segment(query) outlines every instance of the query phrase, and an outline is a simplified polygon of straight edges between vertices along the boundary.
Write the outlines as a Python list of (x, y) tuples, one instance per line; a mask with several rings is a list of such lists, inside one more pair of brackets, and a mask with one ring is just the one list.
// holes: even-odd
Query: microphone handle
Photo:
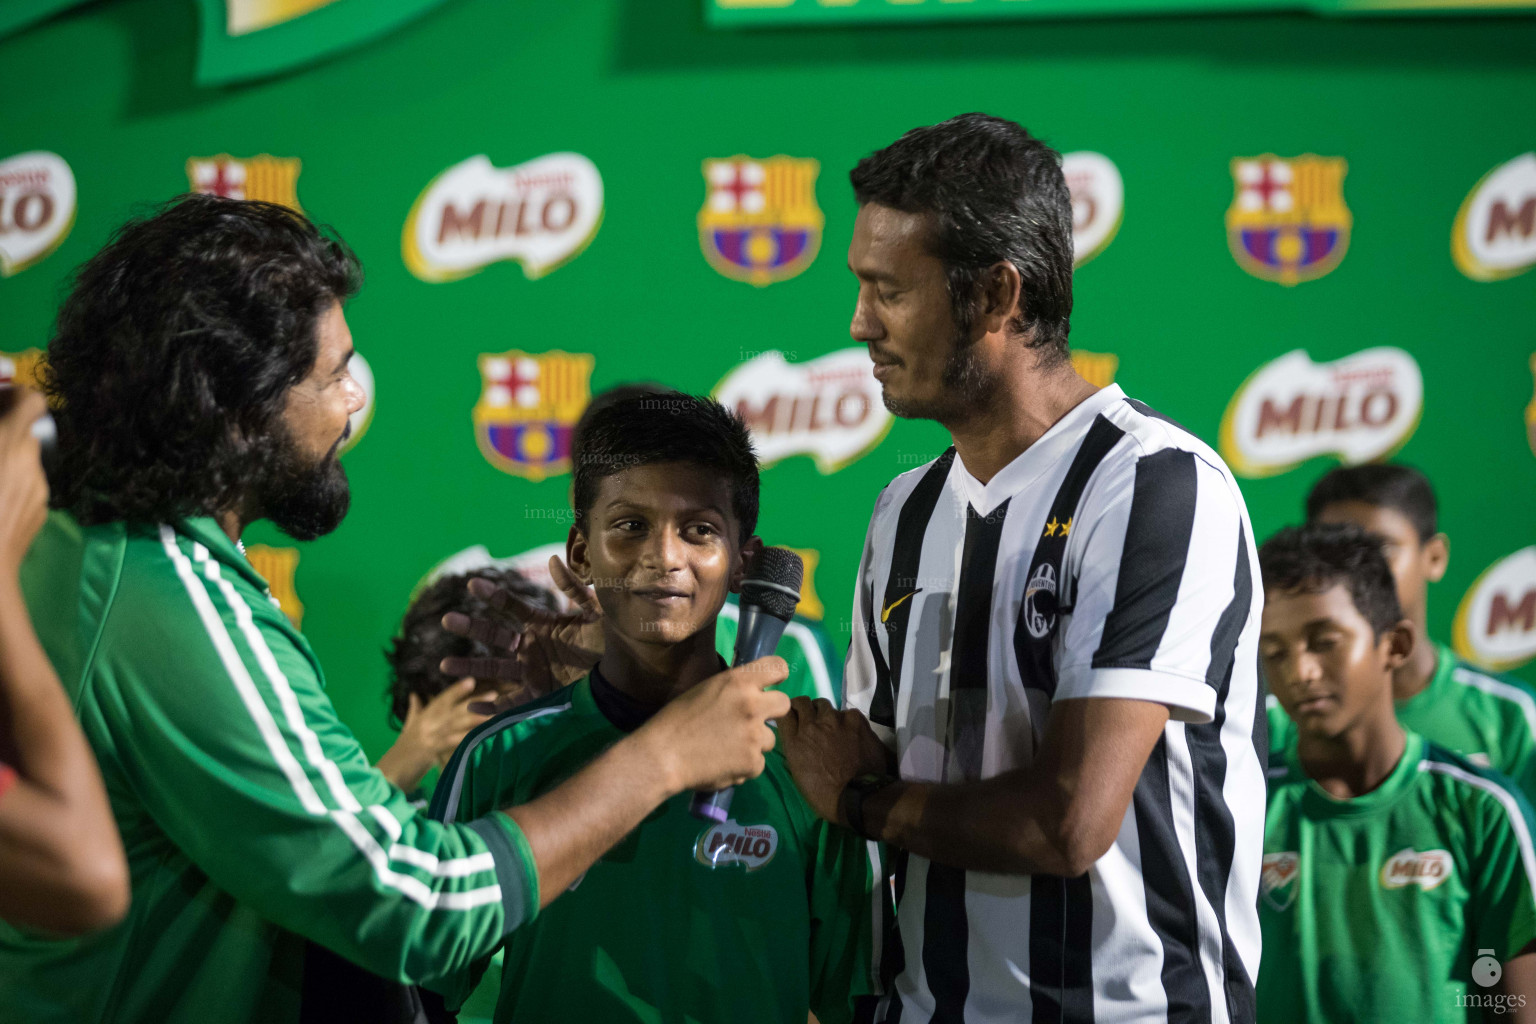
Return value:
[[(740, 607), (740, 617), (736, 644), (733, 657), (733, 667), (773, 654), (788, 622), (768, 613), (755, 603), (743, 603)], [(695, 793), (690, 804), (691, 814), (703, 820), (722, 823), (729, 819), (729, 809), (734, 793), (734, 786), (712, 792), (700, 791)]]

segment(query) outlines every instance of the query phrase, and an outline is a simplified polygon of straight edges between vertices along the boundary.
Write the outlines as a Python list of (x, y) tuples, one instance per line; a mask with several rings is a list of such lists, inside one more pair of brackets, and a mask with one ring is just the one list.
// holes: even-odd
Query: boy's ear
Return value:
[(1403, 619), (1385, 633), (1382, 638), (1387, 646), (1386, 654), (1387, 666), (1394, 671), (1406, 662), (1413, 651), (1416, 640), (1416, 630), (1411, 620)]
[(751, 563), (761, 552), (764, 546), (759, 536), (753, 535), (742, 544), (730, 582), (730, 592), (739, 593), (741, 584)]
[(588, 539), (579, 527), (573, 524), (568, 534), (566, 549), (566, 563), (581, 581), (590, 586), (592, 581), (591, 567), (589, 559)]
[(1423, 545), (1422, 554), (1425, 579), (1431, 583), (1438, 582), (1443, 578), (1448, 567), (1449, 555), (1449, 540), (1446, 534), (1442, 532), (1436, 534)]

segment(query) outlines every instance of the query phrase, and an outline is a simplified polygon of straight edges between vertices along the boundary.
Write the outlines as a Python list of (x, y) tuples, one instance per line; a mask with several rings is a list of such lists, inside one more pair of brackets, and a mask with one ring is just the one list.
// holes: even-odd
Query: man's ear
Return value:
[(1017, 312), (1022, 312), (1022, 281), (1019, 271), (1011, 262), (1001, 261), (988, 268), (982, 277), (981, 284), (979, 325), (987, 333), (1003, 333)]
[(1430, 583), (1438, 582), (1443, 578), (1448, 567), (1449, 555), (1449, 540), (1446, 533), (1437, 533), (1424, 544), (1421, 552), (1425, 578)]
[(1387, 667), (1394, 671), (1406, 662), (1413, 651), (1416, 640), (1416, 631), (1411, 620), (1403, 619), (1387, 630), (1382, 639), (1387, 645), (1386, 655)]
[(764, 547), (760, 537), (753, 535), (742, 544), (731, 579), (730, 592), (739, 594), (741, 584), (753, 560), (760, 554)]
[(591, 564), (590, 566), (588, 539), (578, 526), (573, 525), (568, 534), (566, 550), (566, 563), (580, 580), (587, 585), (592, 585)]

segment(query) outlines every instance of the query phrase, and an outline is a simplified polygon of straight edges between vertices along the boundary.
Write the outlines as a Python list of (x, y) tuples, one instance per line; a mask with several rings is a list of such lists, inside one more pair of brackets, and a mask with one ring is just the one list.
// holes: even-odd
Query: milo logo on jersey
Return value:
[(1453, 862), (1448, 851), (1441, 849), (1419, 852), (1407, 847), (1390, 858), (1382, 865), (1379, 878), (1383, 888), (1392, 889), (1416, 885), (1425, 890), (1432, 890), (1452, 876)]
[(1234, 159), (1231, 164), (1235, 195), (1226, 215), (1229, 248), (1240, 266), (1254, 276), (1288, 286), (1322, 277), (1339, 265), (1347, 250), (1353, 218), (1344, 201), (1342, 187), (1347, 168), (1346, 160), (1308, 155), (1285, 159), (1266, 153), (1256, 157)]
[(1497, 281), (1521, 274), (1536, 264), (1536, 152), (1528, 152), (1492, 169), (1473, 188), (1463, 202), (1453, 222), (1451, 244), (1453, 259), (1462, 273), (1476, 281)]
[(1083, 151), (1063, 154), (1061, 167), (1071, 196), (1073, 219), (1074, 265), (1080, 267), (1091, 260), (1106, 248), (1118, 232), (1123, 215), (1124, 203), (1123, 181), (1115, 164), (1101, 153)]
[(1519, 550), (1497, 561), (1480, 575), (1463, 598), (1453, 622), (1453, 644), (1458, 654), (1485, 667), (1499, 671), (1514, 668), (1536, 657), (1536, 545)]
[(1299, 855), (1295, 852), (1279, 852), (1265, 855), (1262, 860), (1261, 875), (1261, 896), (1276, 910), (1283, 911), (1289, 908), (1295, 899), (1298, 888), (1296, 884), (1299, 874)]
[(741, 155), (704, 161), (703, 170), (707, 190), (704, 204), (697, 216), (700, 245), (706, 260), (724, 276), (760, 287), (798, 275), (812, 263), (818, 251), (825, 219), (815, 199), (815, 182), (820, 169), (817, 160), (777, 156), (762, 160)]
[(1239, 388), (1225, 411), (1218, 438), (1222, 454), (1236, 474), (1258, 478), (1282, 473), (1317, 455), (1334, 454), (1347, 465), (1385, 458), (1401, 448), (1416, 429), (1422, 410), (1424, 381), (1414, 357), (1395, 347), (1376, 347), (1331, 362), (1315, 363), (1304, 350), (1291, 351), (1256, 370)]
[(445, 169), (426, 186), (409, 212), (402, 234), (402, 256), (411, 273), (428, 282), (447, 282), (468, 276), (497, 261), (517, 261), (529, 279), (541, 278), (579, 255), (595, 237), (603, 216), (604, 186), (596, 166), (582, 154), (560, 151), (508, 168), (496, 168), (485, 155), (477, 155)]
[(483, 389), (473, 412), (476, 440), (484, 457), (500, 470), (536, 481), (571, 470), (571, 442), (574, 426), (591, 397), (589, 383), (595, 356), (557, 351), (537, 355), (511, 350), (500, 354), (486, 354), (478, 357)]
[(696, 841), (695, 854), (697, 862), (712, 869), (741, 864), (748, 872), (758, 871), (772, 861), (778, 847), (778, 834), (771, 825), (740, 825), (731, 819), (724, 823), (707, 828)]
[(76, 210), (76, 183), (69, 165), (55, 153), (33, 150), (0, 161), (0, 277), (12, 276), (44, 259), (62, 244), (74, 224)]
[(225, 153), (210, 157), (193, 157), (187, 161), (186, 170), (190, 192), (243, 200), (256, 200), (274, 203), (302, 212), (296, 193), (296, 185), (302, 162), (296, 158), (280, 158), (265, 154), (247, 158), (235, 158)]
[(841, 350), (803, 363), (790, 364), (778, 350), (764, 352), (735, 367), (714, 387), (714, 398), (741, 416), (750, 430), (763, 467), (793, 454), (809, 454), (824, 475), (840, 470), (879, 445), (895, 421), (882, 402), (880, 385), (873, 375), (867, 348), (860, 347)]

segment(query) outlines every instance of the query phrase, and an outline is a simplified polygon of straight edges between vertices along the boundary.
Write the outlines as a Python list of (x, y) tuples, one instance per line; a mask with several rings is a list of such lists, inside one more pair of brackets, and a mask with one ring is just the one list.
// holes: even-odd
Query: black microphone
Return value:
[[(773, 653), (798, 603), (804, 568), (799, 556), (785, 548), (767, 547), (753, 560), (741, 585), (740, 617), (732, 667), (750, 662)], [(727, 821), (734, 786), (713, 792), (696, 792), (690, 804), (692, 815), (705, 820), (720, 823)]]

